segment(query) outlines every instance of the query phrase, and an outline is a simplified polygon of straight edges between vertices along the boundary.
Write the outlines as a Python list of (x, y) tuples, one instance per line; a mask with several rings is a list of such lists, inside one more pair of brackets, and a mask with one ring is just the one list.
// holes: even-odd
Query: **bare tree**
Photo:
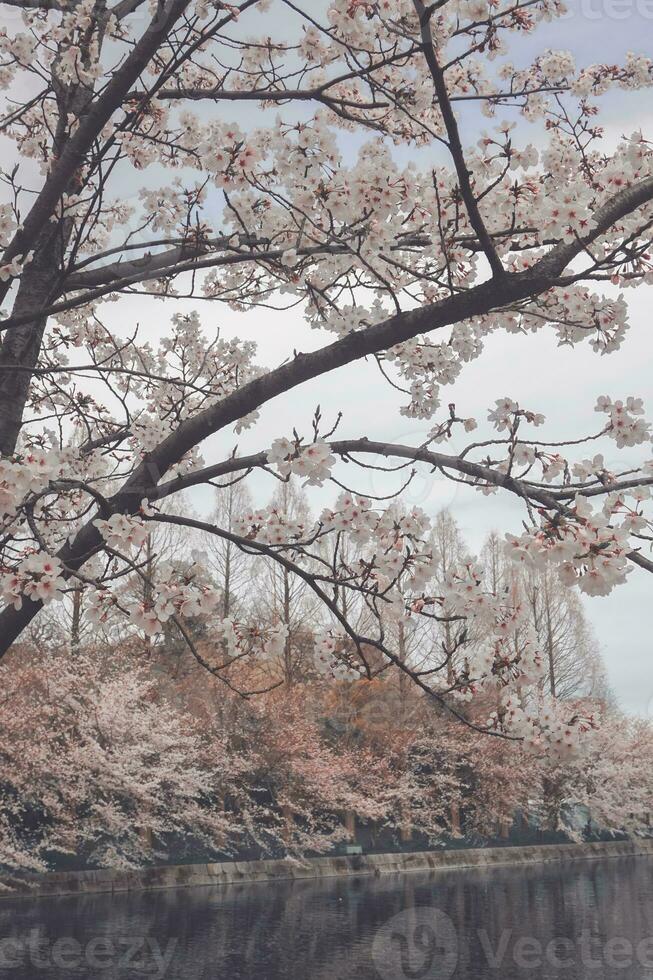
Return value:
[[(233, 541), (216, 536), (209, 539), (207, 546), (207, 557), (213, 577), (218, 584), (222, 595), (221, 610), (223, 617), (237, 615), (242, 605), (251, 602), (252, 562)], [(212, 523), (230, 532), (235, 532), (237, 519), (252, 507), (251, 495), (245, 484), (238, 482), (217, 491), (215, 508), (212, 514)]]
[[(257, 561), (254, 571), (250, 563), (250, 603), (253, 614), (262, 623), (280, 624), (285, 631), (282, 661), (282, 672), (286, 683), (291, 683), (306, 671), (308, 659), (312, 650), (314, 633), (320, 628), (320, 603), (304, 581), (291, 573), (288, 568), (261, 556)], [(285, 522), (301, 522), (307, 526), (311, 524), (307, 498), (293, 480), (281, 484), (272, 497), (268, 509), (279, 516)]]

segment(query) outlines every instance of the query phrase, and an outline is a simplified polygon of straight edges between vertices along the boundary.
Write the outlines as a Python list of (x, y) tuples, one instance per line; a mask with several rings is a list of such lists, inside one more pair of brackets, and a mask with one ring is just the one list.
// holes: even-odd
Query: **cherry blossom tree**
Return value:
[[(649, 763), (653, 732), (649, 721), (618, 716), (607, 718), (585, 746), (583, 752), (561, 764), (549, 758), (540, 760), (541, 783), (531, 783), (531, 803), (540, 811), (543, 824), (555, 830), (561, 827), (564, 810), (580, 805), (584, 807), (595, 827), (633, 835), (649, 836), (651, 804), (653, 796)], [(569, 820), (566, 825), (567, 832), (575, 832)], [(576, 834), (586, 828), (576, 828)]]
[(384, 816), (387, 761), (369, 748), (333, 744), (318, 724), (315, 696), (286, 687), (250, 704), (220, 688), (219, 710), (195, 674), (191, 684), (170, 680), (129, 651), (110, 660), (91, 650), (42, 655), (27, 650), (14, 666), (11, 657), (0, 666), (4, 695), (0, 710), (1, 751), (0, 756), (0, 866), (21, 870), (44, 870), (63, 855), (94, 866), (131, 867), (168, 859), (171, 845), (179, 855), (186, 846), (228, 856), (256, 846), (263, 855), (296, 856), (327, 851), (348, 835), (343, 817), (350, 810), (366, 820)]
[(257, 714), (257, 736), (251, 746), (253, 771), (271, 804), (256, 826), (256, 834), (263, 847), (276, 853), (296, 855), (330, 852), (335, 844), (350, 837), (345, 818), (350, 812), (365, 820), (380, 820), (386, 812), (385, 787), (388, 776), (388, 763), (384, 757), (364, 746), (349, 745), (330, 738), (314, 712), (320, 701), (312, 693), (291, 684), (279, 689), (260, 702)]
[(238, 769), (236, 757), (225, 752), (224, 745), (202, 733), (192, 717), (163, 696), (141, 665), (131, 658), (114, 658), (110, 663), (88, 651), (77, 656), (25, 654), (14, 667), (10, 659), (2, 665), (3, 700), (0, 710), (2, 745), (0, 768), (2, 838), (0, 865), (43, 871), (57, 855), (73, 855), (99, 866), (128, 867), (162, 859), (169, 835), (227, 849), (241, 836), (237, 818), (210, 803), (229, 792)]
[[(581, 803), (601, 829), (646, 834), (653, 796), (650, 776), (653, 739), (651, 724), (611, 715), (569, 755), (507, 739), (491, 739), (468, 722), (482, 722), (493, 706), (477, 699), (465, 727), (413, 685), (402, 691), (401, 674), (389, 670), (364, 680), (310, 676), (290, 685), (276, 685), (254, 698), (241, 696), (260, 682), (257, 665), (244, 658), (231, 665), (225, 679), (211, 678), (189, 653), (185, 670), (174, 669), (159, 643), (146, 652), (134, 641), (119, 652), (113, 647), (46, 653), (29, 648), (13, 651), (0, 667), (4, 694), (0, 706), (0, 867), (17, 871), (43, 870), (64, 858), (96, 866), (127, 867), (173, 859), (182, 851), (228, 856), (252, 853), (297, 859), (330, 851), (363, 824), (407, 841), (414, 835), (439, 845), (456, 836), (493, 838), (520, 810), (545, 826), (561, 829), (563, 812)], [(200, 645), (201, 655), (211, 664), (209, 650)], [(540, 709), (540, 724), (546, 723), (546, 707)]]
[[(523, 504), (525, 529), (506, 544), (514, 561), (554, 570), (566, 586), (602, 596), (624, 581), (632, 564), (649, 570), (651, 463), (640, 450), (651, 442), (641, 398), (620, 390), (597, 396), (598, 431), (535, 438), (545, 421), (537, 407), (499, 396), (487, 415), (495, 437), (474, 442), (475, 419), (439, 402), (440, 387), (452, 384), (493, 333), (554, 332), (565, 345), (589, 344), (597, 353), (615, 356), (629, 323), (625, 289), (651, 282), (652, 146), (640, 131), (608, 146), (594, 120), (605, 92), (650, 87), (653, 67), (647, 58), (630, 54), (622, 65), (577, 65), (565, 51), (544, 50), (521, 70), (509, 59), (513, 40), (564, 14), (562, 0), (328, 0), (311, 4), (286, 0), (118, 0), (112, 5), (84, 0), (6, 0), (10, 16), (0, 36), (0, 78), (7, 98), (1, 128), (15, 155), (1, 173), (6, 197), (1, 209), (0, 502), (3, 524), (1, 649), (7, 651), (45, 605), (77, 589), (100, 622), (111, 611), (152, 636), (172, 623), (199, 657), (184, 620), (218, 610), (221, 598), (199, 555), (185, 570), (170, 566), (140, 605), (121, 601), (121, 580), (147, 574), (146, 544), (152, 523), (174, 525), (228, 541), (245, 554), (274, 562), (320, 600), (327, 625), (316, 649), (353, 676), (370, 677), (392, 665), (425, 694), (461, 717), (469, 700), (490, 690), (494, 710), (481, 729), (566, 751), (592, 722), (524, 694), (541, 677), (542, 655), (518, 594), (492, 592), (473, 559), (452, 566), (437, 593), (429, 590), (434, 564), (429, 517), (414, 506), (397, 512), (351, 487), (357, 467), (426, 468), (466, 485), (470, 492), (512, 494)], [(402, 415), (432, 425), (421, 445), (367, 440), (335, 403), (296, 419), (256, 453), (214, 456), (214, 437), (253, 428), (273, 398), (365, 358), (406, 395)], [(335, 482), (334, 501), (309, 528), (281, 520), (271, 534), (271, 513), (254, 510), (237, 532), (190, 516), (177, 495), (216, 481), (232, 482), (255, 470), (312, 487)], [(283, 350), (277, 364), (259, 365), (254, 343), (217, 334), (180, 300), (219, 305), (265, 320), (268, 309), (298, 307), (321, 339), (311, 352)], [(456, 624), (463, 644), (463, 620), (485, 638), (445, 679), (438, 663), (414, 668), (397, 651), (394, 626), (415, 617), (444, 617)], [(254, 635), (248, 625), (224, 616), (218, 629), (230, 657), (266, 655), (285, 640), (273, 624)], [(609, 467), (592, 442), (597, 438), (629, 452), (623, 465)], [(343, 589), (364, 605), (367, 617), (354, 623), (343, 612)], [(150, 312), (140, 331), (126, 301), (136, 295)], [(453, 432), (472, 440), (456, 454), (442, 451)], [(514, 124), (518, 118), (533, 126), (530, 142)], [(488, 120), (479, 140), (474, 111)], [(337, 424), (349, 427), (348, 438), (334, 439)]]

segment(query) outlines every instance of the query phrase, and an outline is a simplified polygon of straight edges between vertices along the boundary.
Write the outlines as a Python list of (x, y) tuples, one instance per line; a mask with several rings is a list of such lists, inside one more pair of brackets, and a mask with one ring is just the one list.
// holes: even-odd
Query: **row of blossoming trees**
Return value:
[[(615, 359), (630, 325), (626, 291), (651, 283), (653, 150), (640, 129), (610, 143), (597, 120), (603, 99), (651, 87), (651, 60), (632, 53), (620, 64), (577, 65), (565, 50), (526, 54), (519, 41), (565, 14), (563, 0), (242, 0), (4, 0), (0, 41), (1, 131), (12, 159), (0, 171), (0, 451), (1, 647), (9, 680), (29, 669), (27, 637), (46, 607), (70, 598), (102, 624), (115, 616), (154, 637), (174, 631), (200, 666), (230, 689), (232, 670), (251, 661), (240, 695), (269, 686), (266, 663), (288, 645), (283, 620), (252, 624), (226, 612), (205, 568), (211, 540), (227, 543), (251, 561), (273, 562), (287, 602), (304, 587), (320, 607), (318, 651), (327, 671), (368, 683), (394, 675), (428, 704), (493, 736), (560, 753), (580, 745), (597, 720), (540, 685), (548, 655), (518, 590), (489, 587), (475, 561), (456, 561), (439, 580), (425, 513), (356, 494), (356, 474), (384, 468), (396, 474), (398, 498), (411, 469), (440, 474), (483, 503), (487, 493), (510, 495), (520, 507), (524, 531), (507, 539), (512, 559), (595, 597), (622, 585), (633, 566), (651, 572), (650, 428), (638, 393), (596, 391), (597, 429), (571, 429), (581, 409), (567, 392), (569, 432), (547, 432), (539, 407), (500, 393), (476, 437), (477, 418), (451, 395), (442, 411), (441, 394), (498, 334), (552, 333), (564, 346), (586, 345)], [(333, 487), (333, 504), (309, 521), (253, 508), (236, 524), (190, 516), (183, 493), (239, 480), (250, 472)], [(329, 404), (314, 412), (311, 384), (355, 364), (402, 393), (401, 417), (416, 436), (401, 444), (364, 438), (355, 413), (342, 413), (334, 383)], [(310, 327), (299, 351), (281, 327), (273, 365), (258, 363), (255, 343), (221, 330), (221, 309), (243, 315), (244, 328), (268, 332), (270, 310), (294, 308)], [(151, 529), (177, 526), (202, 535), (192, 567), (170, 565), (153, 578), (147, 551)], [(276, 438), (259, 439), (257, 425), (276, 398), (301, 387), (304, 397), (296, 418), (275, 427)], [(416, 622), (449, 626), (438, 656), (408, 657), (404, 641)], [(224, 659), (208, 660), (195, 636), (194, 619), (208, 617)], [(138, 602), (124, 594), (123, 583), (137, 577), (143, 585)]]
[[(298, 590), (267, 556), (254, 567), (227, 542), (205, 557), (205, 588), (215, 594), (209, 610), (188, 611), (186, 639), (171, 627), (156, 632), (146, 616), (126, 625), (119, 606), (141, 612), (172, 576), (183, 579), (194, 574), (196, 541), (176, 532), (152, 532), (139, 551), (146, 573), (123, 578), (115, 609), (99, 612), (88, 596), (76, 593), (45, 617), (2, 667), (2, 864), (11, 868), (42, 868), (68, 860), (121, 867), (191, 855), (303, 855), (327, 852), (362, 829), (368, 847), (436, 845), (452, 839), (487, 840), (506, 833), (518, 816), (533, 827), (580, 836), (589, 813), (595, 827), (614, 832), (647, 833), (652, 797), (653, 728), (645, 721), (628, 721), (614, 707), (599, 656), (579, 603), (550, 573), (514, 568), (494, 535), (488, 539), (476, 568), (487, 588), (518, 595), (524, 606), (522, 625), (534, 630), (546, 655), (529, 707), (546, 716), (538, 700), (547, 695), (599, 728), (587, 732), (582, 751), (570, 752), (560, 731), (556, 749), (488, 735), (483, 729), (497, 705), (489, 695), (448, 711), (400, 673), (385, 670), (377, 651), (367, 651), (376, 668), (368, 679), (356, 673), (354, 644), (343, 637), (336, 651), (325, 649), (321, 609), (306, 586)], [(462, 636), (459, 617), (396, 624), (394, 640), (408, 670), (436, 669), (445, 660), (450, 678), (463, 675), (479, 635)], [(470, 560), (453, 518), (445, 511), (435, 518), (429, 537), (442, 587), (450, 568)], [(268, 505), (278, 520), (311, 522), (304, 496), (286, 483)], [(214, 517), (234, 526), (250, 518), (249, 498), (243, 486), (221, 493)], [(250, 647), (234, 650), (225, 622), (237, 623), (250, 634)], [(273, 623), (277, 638), (262, 657), (257, 642)], [(351, 617), (366, 617), (364, 603)], [(583, 821), (573, 815), (581, 804)]]

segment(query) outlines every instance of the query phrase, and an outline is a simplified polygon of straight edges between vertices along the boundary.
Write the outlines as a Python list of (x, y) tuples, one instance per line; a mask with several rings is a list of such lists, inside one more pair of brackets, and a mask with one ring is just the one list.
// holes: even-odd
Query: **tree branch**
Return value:
[(473, 228), (479, 239), (494, 275), (499, 278), (504, 275), (505, 271), (481, 216), (477, 201), (473, 191), (455, 116), (451, 104), (443, 72), (437, 59), (430, 24), (430, 19), (435, 7), (425, 8), (422, 0), (413, 0), (419, 18), (425, 58), (432, 76), (439, 105), (443, 118), (449, 141), (450, 150), (458, 178), (461, 194)]
[[(584, 239), (558, 245), (526, 271), (488, 281), (429, 305), (396, 315), (372, 327), (352, 333), (310, 354), (298, 354), (292, 361), (256, 378), (214, 405), (185, 420), (144, 459), (109, 502), (114, 512), (132, 514), (138, 513), (141, 500), (155, 488), (168, 470), (204, 439), (255, 410), (278, 395), (354, 361), (412, 338), (420, 333), (442, 328), (499, 309), (509, 303), (534, 297), (551, 288), (570, 261), (614, 223), (653, 199), (653, 176), (617, 193), (596, 212), (594, 228)], [(60, 551), (59, 558), (69, 568), (78, 569), (94, 554), (102, 550), (103, 540), (91, 520)], [(7, 608), (0, 614), (0, 656), (4, 654), (41, 608), (41, 603), (26, 598), (21, 609)]]

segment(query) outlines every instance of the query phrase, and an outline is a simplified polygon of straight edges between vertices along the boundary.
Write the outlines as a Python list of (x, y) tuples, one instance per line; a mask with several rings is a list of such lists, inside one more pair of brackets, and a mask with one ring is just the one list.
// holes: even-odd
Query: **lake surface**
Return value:
[(95, 897), (0, 902), (0, 976), (18, 980), (71, 980), (134, 980), (148, 977), (184, 980), (470, 980), (653, 980), (653, 858), (630, 858), (537, 867), (466, 871), (221, 887)]

